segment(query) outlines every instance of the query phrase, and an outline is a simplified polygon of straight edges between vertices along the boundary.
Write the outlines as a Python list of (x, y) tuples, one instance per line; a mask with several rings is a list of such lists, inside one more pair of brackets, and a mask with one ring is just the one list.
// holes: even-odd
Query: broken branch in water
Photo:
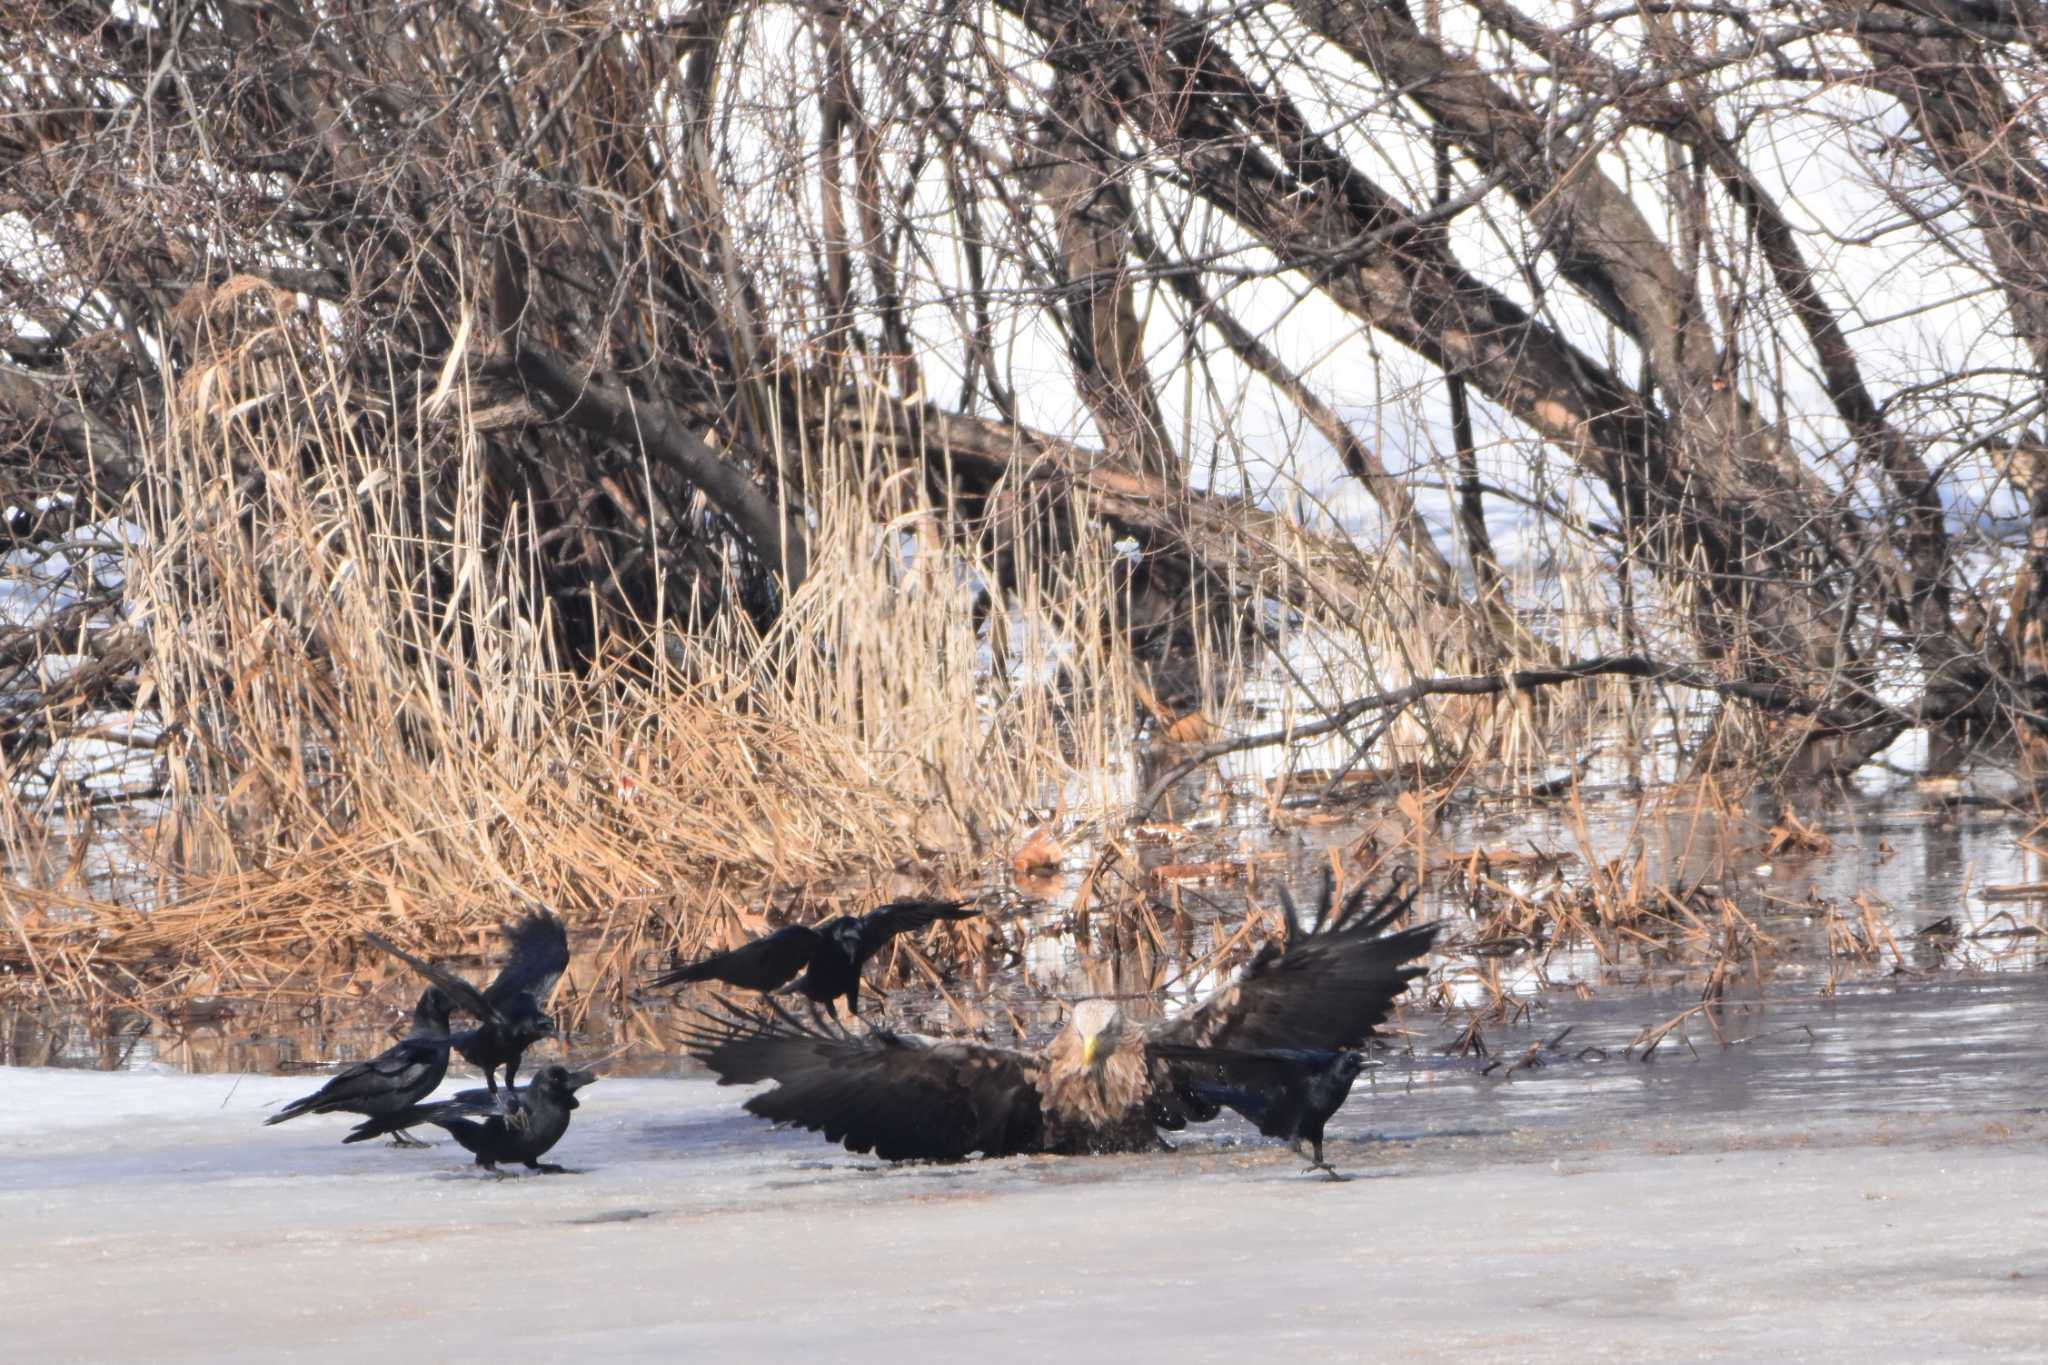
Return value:
[[(1627, 1046), (1624, 1055), (1648, 1063), (1675, 1028), (1680, 1039), (1697, 1059), (1698, 1053), (1682, 1025), (1692, 1015), (1718, 1007), (1720, 1001), (1702, 1001), (1679, 1012), (1662, 1023), (1646, 1027)], [(1642, 1048), (1640, 1057), (1636, 1058), (1636, 1049)]]
[(1139, 801), (1134, 818), (1145, 819), (1169, 787), (1199, 766), (1232, 753), (1321, 736), (1342, 729), (1367, 713), (1389, 708), (1405, 708), (1425, 698), (1440, 695), (1475, 696), (1526, 691), (1604, 676), (1625, 676), (1666, 683), (1748, 701), (1766, 710), (1814, 719), (1817, 734), (1845, 734), (1885, 725), (1911, 723), (1903, 713), (1874, 702), (1859, 711), (1833, 706), (1782, 684), (1719, 679), (1685, 665), (1664, 663), (1642, 656), (1603, 656), (1553, 667), (1492, 674), (1420, 679), (1401, 687), (1350, 700), (1317, 722), (1211, 744), (1191, 752), (1161, 774)]

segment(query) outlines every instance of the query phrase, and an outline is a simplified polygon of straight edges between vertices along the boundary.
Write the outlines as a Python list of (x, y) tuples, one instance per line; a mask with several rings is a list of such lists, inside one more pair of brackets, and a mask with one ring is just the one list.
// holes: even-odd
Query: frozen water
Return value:
[(262, 1115), (318, 1079), (0, 1069), (0, 1284), (7, 1285), (9, 1359), (213, 1361), (476, 1357), (517, 1350), (524, 1359), (1111, 1360), (2033, 1360), (2048, 1325), (2048, 1175), (2035, 1090), (2048, 987), (2031, 975), (1862, 996), (1726, 1021), (1748, 1043), (1641, 1062), (1576, 1060), (1581, 1042), (1618, 1047), (1656, 1002), (1585, 1014), (1557, 1064), (1503, 1081), (1462, 1063), (1393, 1061), (1338, 1119), (1331, 1154), (1358, 1178), (1339, 1185), (1301, 1176), (1298, 1158), (1232, 1128), (1192, 1136), (1176, 1154), (892, 1168), (744, 1116), (739, 1093), (696, 1078), (601, 1081), (554, 1155), (578, 1174), (488, 1179), (446, 1141), (425, 1153), (336, 1144), (346, 1120), (317, 1116), (266, 1129)]

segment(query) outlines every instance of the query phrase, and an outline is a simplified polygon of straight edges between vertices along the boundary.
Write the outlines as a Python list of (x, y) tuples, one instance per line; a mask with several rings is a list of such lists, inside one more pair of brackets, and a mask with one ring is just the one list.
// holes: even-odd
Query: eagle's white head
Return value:
[(1101, 999), (1091, 999), (1079, 1003), (1074, 1010), (1071, 1025), (1082, 1044), (1082, 1061), (1084, 1066), (1093, 1067), (1113, 1052), (1119, 1043), (1124, 1025), (1124, 1016), (1113, 1002)]

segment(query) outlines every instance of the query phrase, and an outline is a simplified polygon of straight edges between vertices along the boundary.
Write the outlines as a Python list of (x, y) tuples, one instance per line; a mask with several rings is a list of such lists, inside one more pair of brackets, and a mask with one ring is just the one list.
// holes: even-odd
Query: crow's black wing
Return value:
[(1301, 1089), (1319, 1067), (1328, 1065), (1340, 1055), (1337, 1051), (1292, 1049), (1237, 1050), (1148, 1041), (1148, 1055), (1154, 1064), (1155, 1089), (1152, 1099), (1156, 1113), (1179, 1117), (1185, 1122), (1206, 1122), (1216, 1117), (1219, 1106), (1228, 1105), (1259, 1124), (1288, 1091)]
[(514, 1087), (502, 1087), (495, 1093), (486, 1088), (478, 1087), (459, 1091), (447, 1097), (447, 1102), (480, 1107), (494, 1111), (502, 1110), (505, 1102), (501, 1097), (509, 1093), (516, 1095), (519, 1091)]
[[(1180, 1093), (1191, 1106), (1229, 1106), (1269, 1136), (1291, 1138), (1298, 1136), (1304, 1113), (1313, 1102), (1313, 1077), (1343, 1055), (1333, 1050), (1285, 1049), (1249, 1050), (1203, 1048), (1161, 1043), (1151, 1049), (1152, 1055), (1170, 1068)], [(1341, 1103), (1342, 1092), (1333, 1096)]]
[(1424, 969), (1406, 964), (1426, 953), (1440, 926), (1430, 924), (1385, 934), (1384, 929), (1413, 903), (1414, 891), (1386, 893), (1367, 913), (1359, 913), (1366, 892), (1363, 885), (1347, 897), (1337, 916), (1279, 952), (1261, 951), (1238, 980), (1214, 994), (1200, 1006), (1156, 1029), (1150, 1043), (1254, 1051), (1274, 1049), (1327, 1050), (1359, 1047), (1385, 1018), (1395, 1000)]
[(959, 1159), (978, 1153), (991, 1156), (1038, 1150), (1043, 1142), (1037, 1059), (972, 1042), (926, 1039), (874, 1030), (862, 1036), (804, 1023), (786, 1011), (748, 1012), (728, 1005), (724, 1017), (705, 1013), (681, 1032), (684, 1046), (720, 1076), (721, 1085), (775, 1081), (775, 1087), (749, 1098), (744, 1107), (757, 1116), (814, 1130), (856, 1152), (872, 1152), (886, 1159)]
[(406, 1092), (421, 1084), (434, 1068), (446, 1069), (446, 1044), (432, 1040), (406, 1039), (372, 1058), (355, 1063), (334, 1074), (318, 1091), (295, 1101), (265, 1120), (266, 1125), (280, 1123), (307, 1113), (332, 1111)]
[(549, 911), (533, 911), (517, 923), (502, 929), (511, 946), (504, 966), (484, 993), (493, 1005), (501, 1007), (521, 994), (530, 994), (537, 1003), (544, 1004), (570, 960), (566, 932), (562, 921)]
[(906, 899), (884, 905), (861, 917), (860, 956), (863, 960), (878, 950), (894, 935), (926, 927), (940, 920), (960, 920), (980, 915), (979, 909), (965, 908), (965, 902), (940, 900)]
[(370, 1118), (352, 1128), (343, 1140), (344, 1144), (360, 1142), (423, 1124), (440, 1124), (445, 1120), (461, 1118), (486, 1118), (503, 1113), (494, 1102), (473, 1102), (457, 1099), (416, 1104), (390, 1114)]
[(793, 924), (739, 947), (672, 970), (653, 980), (652, 987), (716, 980), (750, 990), (765, 992), (781, 987), (803, 970), (824, 941), (814, 928)]
[(449, 1044), (439, 1039), (405, 1039), (364, 1064), (371, 1073), (391, 1084), (391, 1088), (402, 1088), (416, 1083), (435, 1066), (444, 1066)]
[(1147, 1048), (1152, 1056), (1163, 1060), (1205, 1068), (1216, 1074), (1268, 1083), (1306, 1076), (1335, 1060), (1340, 1055), (1337, 1049), (1229, 1049), (1155, 1042)]
[[(481, 1087), (457, 1091), (443, 1102), (456, 1106), (441, 1117), (500, 1117), (511, 1127), (524, 1128), (529, 1110), (525, 1087), (501, 1086), (495, 1092)], [(433, 1122), (437, 1120), (430, 1118), (424, 1121)]]
[(459, 976), (397, 947), (374, 932), (365, 932), (365, 939), (380, 950), (402, 961), (447, 993), (456, 1008), (482, 1021), (504, 1025), (506, 1021), (486, 994)]

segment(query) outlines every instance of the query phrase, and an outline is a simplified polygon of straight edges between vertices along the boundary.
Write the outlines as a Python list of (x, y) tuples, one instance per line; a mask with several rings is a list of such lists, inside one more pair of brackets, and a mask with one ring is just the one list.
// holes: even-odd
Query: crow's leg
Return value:
[(496, 1096), (495, 1118), (510, 1132), (524, 1132), (529, 1125), (530, 1107), (527, 1095), (507, 1085)]
[[(1333, 1181), (1343, 1181), (1348, 1179), (1324, 1159), (1324, 1148), (1322, 1140), (1319, 1138), (1314, 1140), (1314, 1155), (1312, 1164), (1304, 1170), (1304, 1174), (1322, 1170)], [(1294, 1145), (1296, 1151), (1299, 1152), (1299, 1144), (1297, 1141)]]
[(394, 1148), (415, 1149), (423, 1149), (431, 1147), (431, 1143), (415, 1138), (406, 1130), (396, 1130), (391, 1135)]

